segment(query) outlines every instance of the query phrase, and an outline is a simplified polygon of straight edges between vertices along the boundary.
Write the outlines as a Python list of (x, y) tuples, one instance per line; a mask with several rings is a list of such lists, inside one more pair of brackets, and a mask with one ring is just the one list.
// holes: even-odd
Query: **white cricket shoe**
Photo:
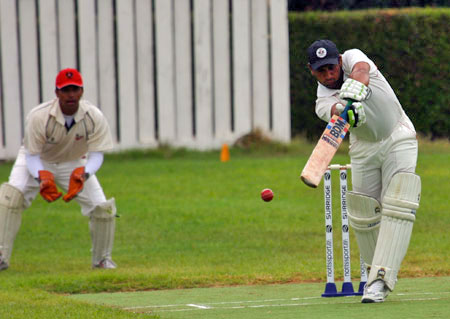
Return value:
[(384, 302), (385, 298), (386, 298), (390, 291), (389, 290), (385, 285), (384, 281), (380, 279), (374, 281), (368, 288), (366, 284), (366, 286), (364, 289), (364, 293), (361, 302), (364, 303), (377, 303)]
[(107, 258), (104, 258), (106, 259), (102, 259), (99, 263), (93, 265), (93, 268), (106, 269), (113, 269), (117, 268), (117, 266), (111, 259)]

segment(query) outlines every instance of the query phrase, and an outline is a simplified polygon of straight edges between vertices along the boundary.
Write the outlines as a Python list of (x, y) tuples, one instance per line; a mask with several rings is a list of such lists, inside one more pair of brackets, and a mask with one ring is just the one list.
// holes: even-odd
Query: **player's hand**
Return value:
[(358, 127), (365, 123), (366, 121), (366, 116), (364, 108), (361, 102), (354, 102), (351, 106), (347, 113), (348, 117), (348, 121), (352, 128), (353, 127)]
[(37, 173), (39, 174), (38, 180), (40, 185), (40, 193), (43, 198), (48, 202), (52, 202), (56, 200), (62, 196), (62, 192), (58, 192), (58, 190), (54, 181), (54, 175), (49, 171), (45, 170), (41, 170)]
[(64, 201), (67, 202), (71, 201), (78, 193), (82, 191), (84, 184), (84, 183), (87, 178), (84, 167), (79, 167), (74, 169), (72, 173), (70, 178), (68, 191), (67, 193), (63, 198)]
[(344, 105), (340, 103), (336, 103), (335, 105), (335, 109), (338, 113), (339, 116), (343, 111), (344, 111), (345, 107)]
[(340, 90), (339, 98), (342, 99), (351, 99), (355, 101), (361, 101), (366, 99), (369, 93), (369, 90), (367, 86), (360, 82), (356, 80), (349, 78), (343, 83), (343, 84)]

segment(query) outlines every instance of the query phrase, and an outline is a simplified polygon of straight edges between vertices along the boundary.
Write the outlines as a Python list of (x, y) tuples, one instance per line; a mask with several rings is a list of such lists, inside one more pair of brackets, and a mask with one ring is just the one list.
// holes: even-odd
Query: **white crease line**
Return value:
[(422, 301), (437, 300), (441, 300), (445, 298), (416, 298), (414, 299), (403, 299), (400, 301)]
[(401, 293), (393, 294), (399, 296), (418, 295), (426, 295), (443, 294), (450, 294), (450, 292), (419, 292), (415, 293)]
[[(217, 305), (232, 304), (253, 303), (267, 302), (282, 301), (294, 301), (303, 300), (318, 299), (322, 299), (322, 297), (303, 297), (301, 298), (277, 299), (256, 300), (252, 301), (235, 301), (221, 302), (201, 303), (204, 305)], [(184, 306), (187, 304), (170, 304), (168, 305), (157, 305), (139, 306), (129, 307), (123, 308), (121, 309), (128, 310), (136, 309), (149, 308), (158, 308), (171, 307)]]
[(211, 307), (199, 305), (193, 304), (188, 304), (185, 306), (188, 306), (200, 309), (211, 309)]
[[(301, 303), (287, 304), (265, 305), (260, 305), (238, 306), (225, 307), (209, 308), (215, 310), (221, 310), (254, 308), (285, 307), (291, 307), (314, 306), (318, 306), (331, 304), (335, 305), (344, 304), (359, 304), (362, 302), (358, 300), (356, 301), (348, 301), (336, 303), (327, 302), (325, 303)], [(439, 300), (443, 300), (443, 298), (418, 298), (416, 299), (407, 299), (397, 300), (394, 302), (403, 302), (424, 301)], [(170, 309), (157, 311), (160, 312), (179, 312), (184, 311), (201, 310), (199, 309), (186, 308), (188, 309)]]
[[(255, 303), (259, 303), (279, 301), (297, 301), (302, 300), (323, 299), (323, 297), (300, 297), (302, 298), (294, 297), (296, 298), (282, 299), (268, 299), (264, 300), (244, 301), (215, 302), (211, 303), (202, 303), (202, 305), (219, 305), (234, 304)], [(121, 308), (124, 310), (145, 309), (148, 308), (164, 308), (186, 306), (186, 304), (171, 304), (167, 305), (156, 305), (138, 306)], [(391, 296), (402, 296), (425, 295), (450, 294), (450, 292), (420, 292), (416, 293), (403, 293), (391, 294)], [(238, 306), (236, 307), (222, 307), (218, 309), (237, 309), (249, 307), (253, 306)], [(423, 300), (421, 299), (401, 299), (407, 301), (418, 301)], [(178, 309), (176, 310), (161, 310), (164, 311), (182, 311), (182, 309)], [(422, 299), (424, 300), (433, 300), (437, 298), (428, 298), (430, 299)], [(196, 310), (194, 309), (185, 309), (188, 310)], [(322, 304), (329, 304), (327, 303), (319, 303)], [(309, 305), (307, 304), (300, 304), (303, 305)], [(355, 303), (361, 303), (359, 301)]]

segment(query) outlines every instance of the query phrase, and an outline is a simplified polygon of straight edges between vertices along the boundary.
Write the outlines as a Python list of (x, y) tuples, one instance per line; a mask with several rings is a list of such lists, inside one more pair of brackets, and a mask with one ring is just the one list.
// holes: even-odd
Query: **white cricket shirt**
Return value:
[(113, 148), (113, 144), (111, 134), (108, 123), (100, 110), (89, 102), (85, 100), (80, 100), (78, 110), (74, 115), (75, 124), (68, 130), (65, 125), (65, 119), (59, 105), (59, 99), (54, 100), (43, 103), (33, 108), (26, 118), (24, 144), (30, 155), (40, 154), (41, 159), (50, 163), (57, 163), (70, 161), (79, 159), (88, 152), (103, 152)]
[[(348, 78), (355, 64), (359, 62), (367, 62), (370, 67), (369, 77), (370, 77), (368, 86), (371, 92), (367, 99), (360, 102), (363, 104), (366, 115), (366, 123), (358, 127), (351, 129), (350, 133), (353, 138), (373, 142), (382, 140), (391, 135), (396, 125), (402, 116), (406, 116), (392, 88), (373, 62), (363, 52), (358, 49), (351, 49), (342, 54), (344, 81)], [(331, 106), (338, 102), (344, 105), (347, 102), (339, 99), (339, 90), (335, 90), (329, 89), (318, 82), (316, 106), (316, 114), (323, 120), (328, 122), (330, 119)]]

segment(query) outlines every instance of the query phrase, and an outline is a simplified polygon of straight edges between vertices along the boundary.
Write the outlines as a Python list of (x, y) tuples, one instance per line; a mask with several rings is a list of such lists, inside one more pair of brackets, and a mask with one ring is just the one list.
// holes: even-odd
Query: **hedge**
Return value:
[(323, 129), (325, 123), (317, 117), (314, 111), (317, 83), (307, 68), (307, 47), (317, 39), (329, 39), (335, 42), (341, 52), (353, 48), (359, 48), (371, 58), (389, 82), (396, 93), (405, 111), (413, 122), (418, 132), (433, 139), (440, 137), (450, 138), (450, 43), (449, 39), (450, 29), (450, 8), (410, 8), (408, 9), (393, 9), (356, 11), (293, 13), (289, 14), (291, 98), (291, 125), (293, 135), (304, 135), (311, 139), (316, 139)]

